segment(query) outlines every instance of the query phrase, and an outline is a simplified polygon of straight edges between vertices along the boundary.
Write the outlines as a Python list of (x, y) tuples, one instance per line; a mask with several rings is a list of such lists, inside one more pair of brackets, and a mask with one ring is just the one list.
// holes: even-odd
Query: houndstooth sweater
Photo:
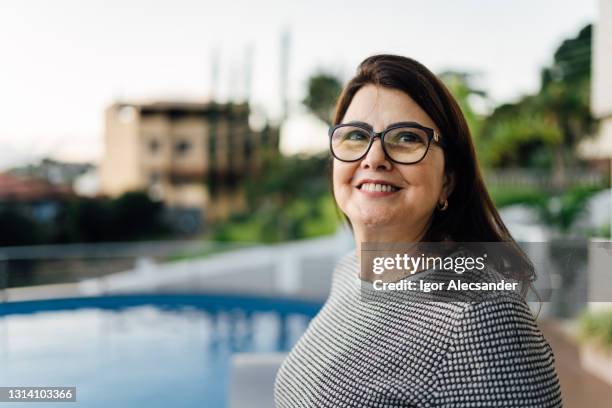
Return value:
[[(277, 373), (274, 390), (276, 408), (376, 407), (562, 407), (560, 388), (554, 365), (555, 360), (551, 349), (539, 330), (529, 307), (520, 295), (506, 292), (477, 301), (441, 302), (413, 298), (432, 296), (422, 293), (400, 295), (408, 296), (407, 301), (368, 301), (367, 285), (359, 276), (359, 264), (355, 253), (351, 252), (340, 261), (334, 272), (330, 294), (323, 307), (290, 352)], [(431, 270), (413, 275), (409, 279), (438, 279), (443, 272)]]

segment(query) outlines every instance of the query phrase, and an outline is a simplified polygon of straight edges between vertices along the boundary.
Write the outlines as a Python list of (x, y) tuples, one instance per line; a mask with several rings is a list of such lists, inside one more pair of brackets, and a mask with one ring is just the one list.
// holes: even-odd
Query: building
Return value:
[(602, 163), (606, 166), (610, 166), (612, 155), (612, 2), (605, 0), (598, 0), (598, 17), (594, 24), (593, 37), (592, 71), (591, 94), (591, 109), (594, 117), (599, 120), (599, 130), (595, 139), (585, 141), (580, 148), (581, 154), (591, 160)]
[(20, 213), (42, 223), (53, 223), (65, 202), (74, 197), (74, 193), (70, 187), (65, 185), (55, 185), (46, 180), (33, 178), (6, 173), (0, 173), (0, 211), (15, 211)]
[(261, 169), (263, 155), (278, 154), (279, 136), (278, 129), (267, 126), (262, 131), (255, 131), (249, 125), (250, 110), (248, 104), (185, 103), (158, 102), (145, 104), (115, 103), (106, 110), (105, 125), (105, 151), (101, 168), (101, 188), (103, 193), (110, 196), (116, 196), (131, 190), (147, 190), (152, 197), (162, 200), (170, 210), (188, 217), (196, 216), (209, 221), (224, 219), (232, 212), (244, 208), (245, 200), (241, 182)]
[(54, 185), (70, 185), (79, 177), (95, 169), (95, 165), (88, 163), (73, 163), (65, 162), (49, 158), (43, 158), (39, 163), (26, 165), (10, 169), (10, 174), (23, 177), (41, 180), (45, 180)]

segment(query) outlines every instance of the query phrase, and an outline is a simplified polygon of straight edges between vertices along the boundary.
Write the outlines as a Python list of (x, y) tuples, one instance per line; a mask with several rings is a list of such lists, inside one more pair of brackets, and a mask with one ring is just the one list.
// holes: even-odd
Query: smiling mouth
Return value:
[(363, 191), (372, 192), (394, 192), (399, 191), (399, 188), (389, 184), (368, 183), (364, 183), (358, 186), (357, 187), (357, 188)]

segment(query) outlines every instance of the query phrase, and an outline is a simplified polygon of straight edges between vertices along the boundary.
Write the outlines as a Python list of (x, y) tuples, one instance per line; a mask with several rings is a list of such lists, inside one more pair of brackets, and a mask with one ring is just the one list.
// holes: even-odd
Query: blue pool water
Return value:
[[(225, 407), (228, 399), (231, 354), (238, 352), (262, 352), (287, 351), (293, 346), (321, 305), (316, 302), (238, 296), (198, 295), (132, 295), (5, 303), (0, 305), (0, 386), (77, 386), (77, 403), (45, 403), (45, 406), (95, 407)], [(40, 407), (40, 403), (0, 403), (4, 406), (24, 407), (29, 405)]]

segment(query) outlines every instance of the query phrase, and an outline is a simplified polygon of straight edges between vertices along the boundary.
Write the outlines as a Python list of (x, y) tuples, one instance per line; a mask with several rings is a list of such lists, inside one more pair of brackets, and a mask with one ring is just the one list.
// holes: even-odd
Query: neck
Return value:
[(424, 236), (429, 226), (429, 222), (421, 225), (405, 225), (400, 228), (396, 225), (390, 226), (374, 226), (354, 225), (353, 227), (356, 246), (356, 255), (358, 260), (361, 261), (361, 247), (363, 242), (382, 243), (413, 243), (420, 242)]

